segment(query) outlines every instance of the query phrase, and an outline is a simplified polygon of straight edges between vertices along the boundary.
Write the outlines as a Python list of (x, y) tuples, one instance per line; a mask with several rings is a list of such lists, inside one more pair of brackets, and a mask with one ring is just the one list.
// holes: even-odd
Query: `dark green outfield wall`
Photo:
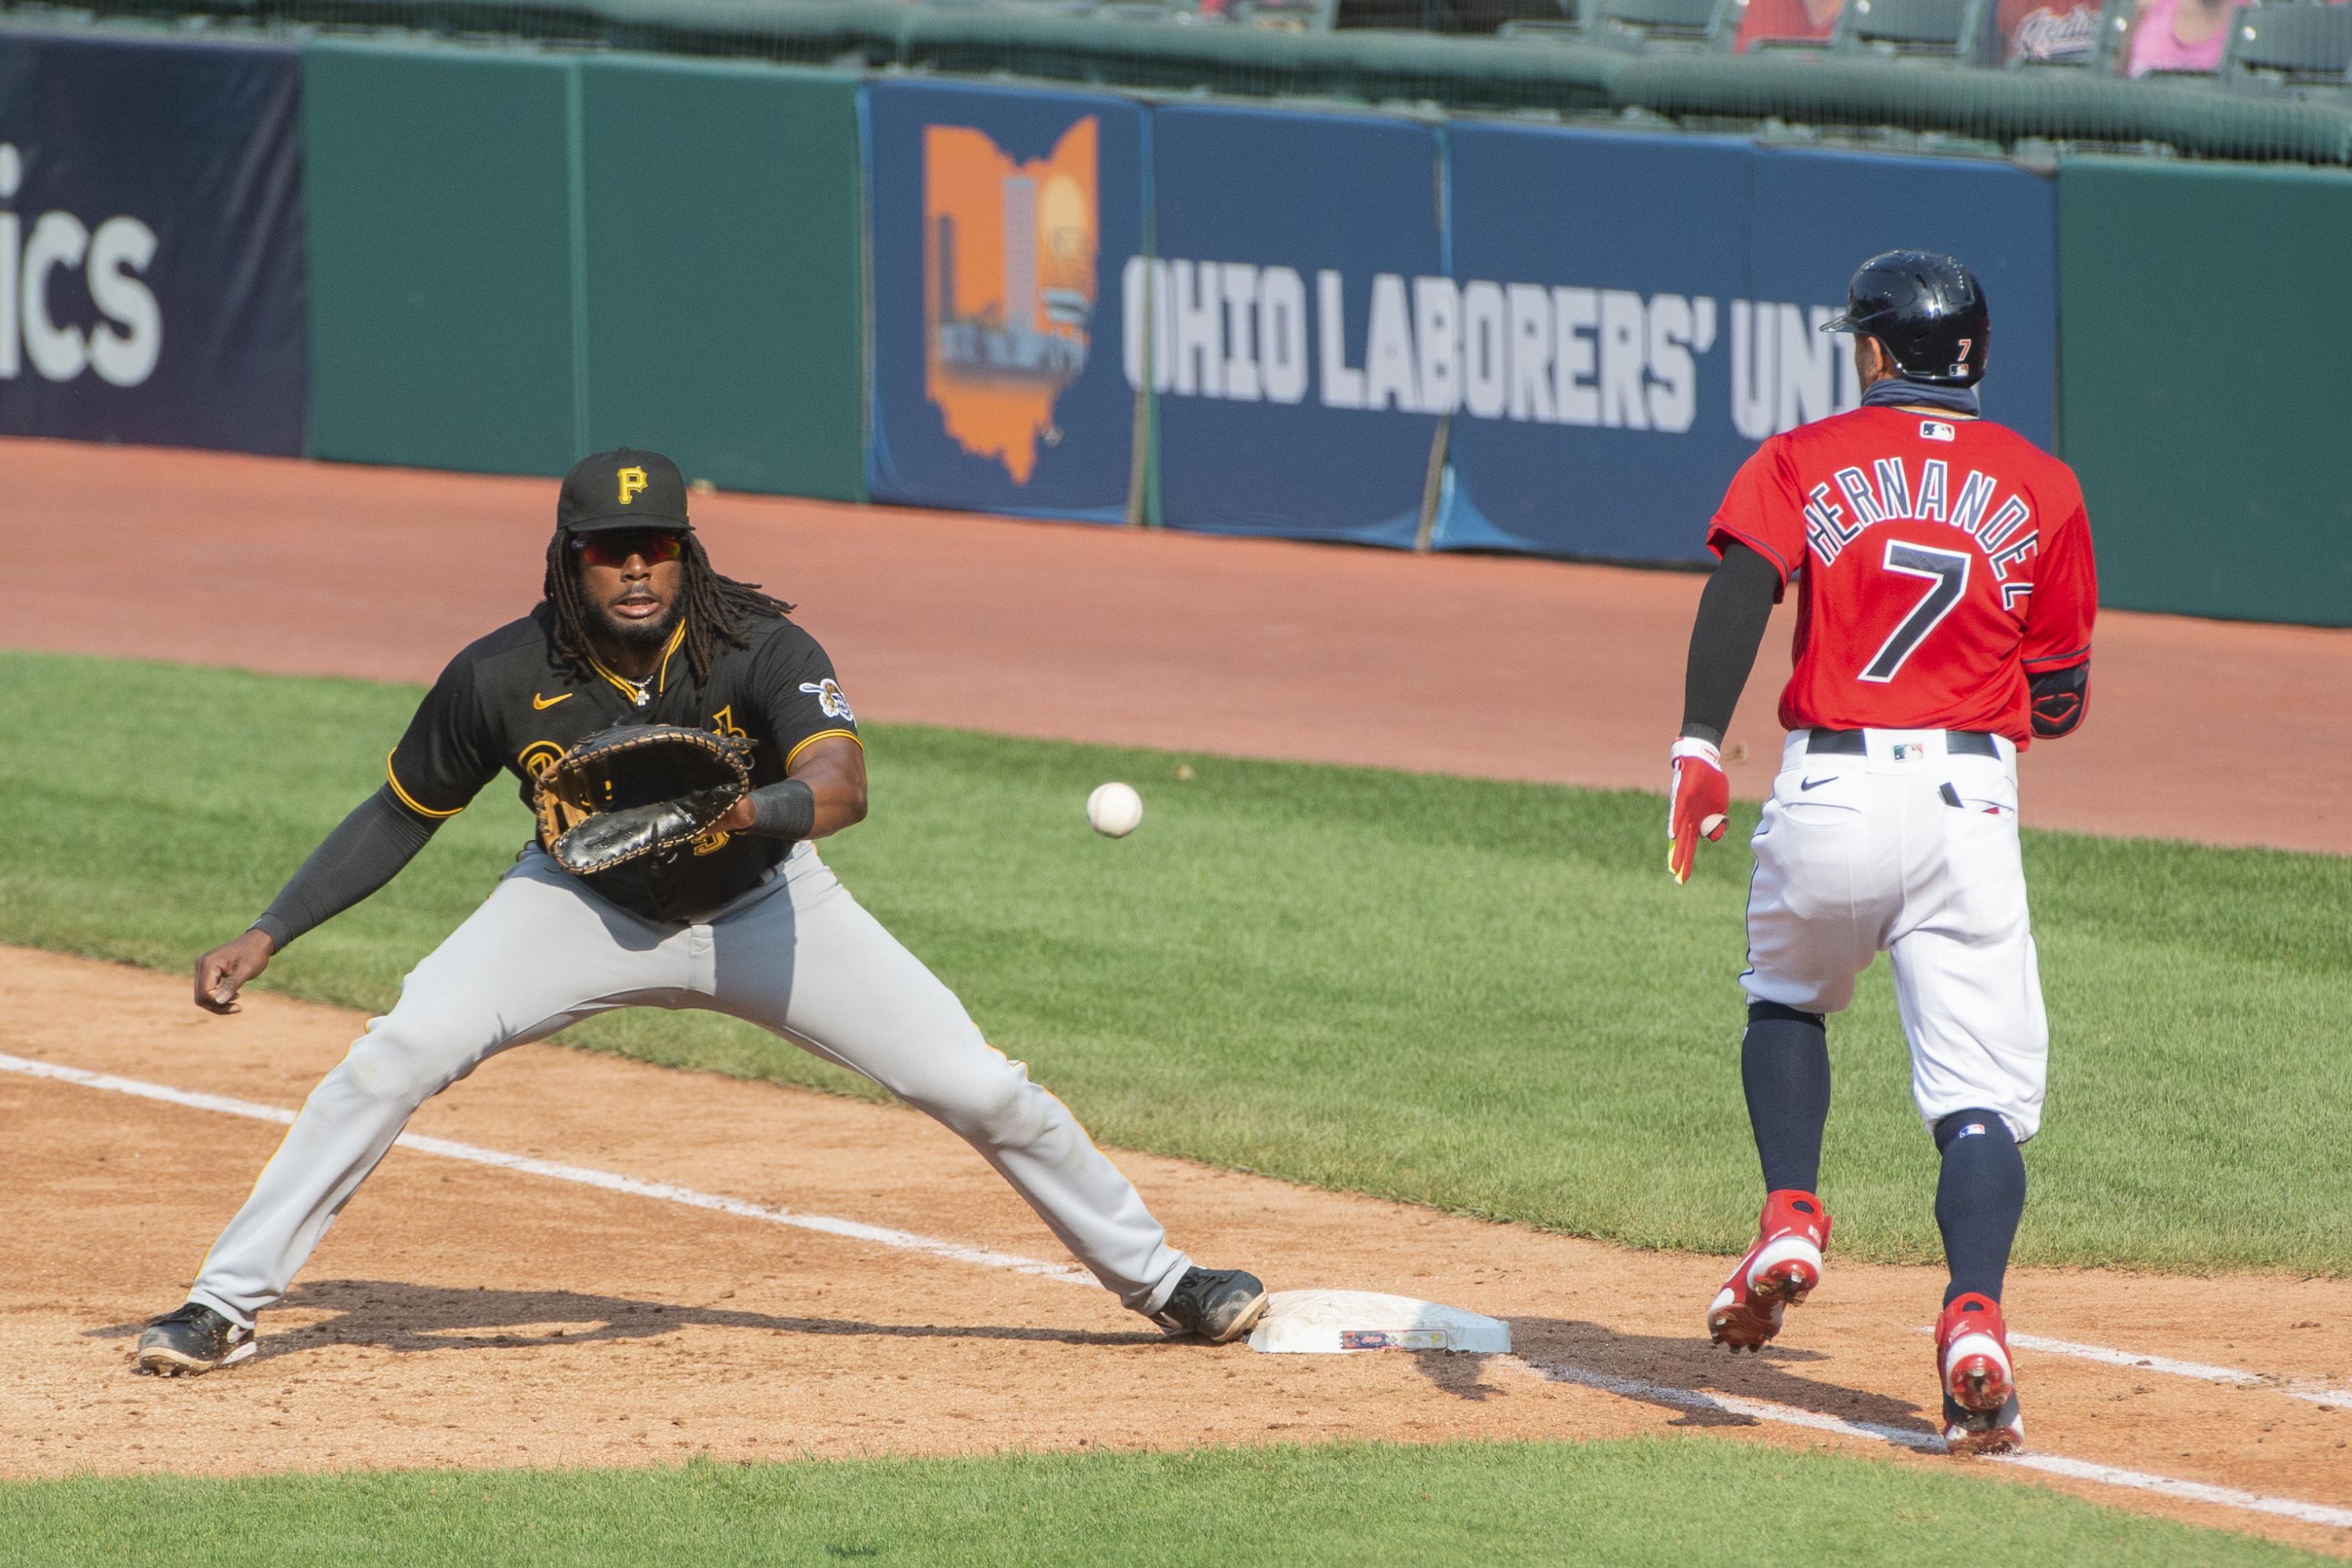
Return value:
[(2352, 245), (2352, 173), (2084, 157), (2062, 163), (2059, 177), (2063, 452), (2084, 481), (2097, 543), (2103, 602), (2116, 607), (2352, 626), (2352, 489), (2346, 480), (2352, 422), (2344, 369), (2352, 342), (2352, 291), (2342, 279)]
[(558, 474), (586, 451), (625, 443), (668, 451), (689, 475), (731, 489), (862, 500), (861, 220), (854, 77), (761, 66), (320, 41), (307, 47), (304, 101), (312, 287), (310, 448), (319, 458), (484, 471)]
[(624, 58), (590, 60), (581, 67), (585, 184), (587, 443), (593, 450), (630, 443), (673, 454), (687, 472), (729, 489), (862, 500), (862, 242), (855, 78), (737, 66)]
[(307, 218), (311, 293), (310, 451), (320, 458), (496, 472), (561, 473), (575, 458), (566, 136), (567, 65), (546, 56), (315, 43), (306, 48), (304, 89)]

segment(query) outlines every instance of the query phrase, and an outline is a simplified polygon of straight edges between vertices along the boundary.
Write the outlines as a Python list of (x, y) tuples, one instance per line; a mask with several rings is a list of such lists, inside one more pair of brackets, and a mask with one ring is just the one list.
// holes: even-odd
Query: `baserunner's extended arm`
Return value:
[(1730, 542), (1704, 590), (1694, 624), (1686, 662), (1685, 698), (1681, 734), (1720, 746), (1753, 665), (1781, 584), (1776, 567), (1759, 552)]
[(1702, 594), (1687, 653), (1684, 720), (1669, 755), (1672, 773), (1668, 815), (1669, 870), (1679, 884), (1686, 881), (1695, 864), (1697, 839), (1719, 840), (1727, 822), (1728, 782), (1722, 770), (1719, 748), (1752, 667), (1773, 605), (1784, 588), (1780, 568), (1761, 552), (1734, 539), (1719, 544), (1721, 559)]

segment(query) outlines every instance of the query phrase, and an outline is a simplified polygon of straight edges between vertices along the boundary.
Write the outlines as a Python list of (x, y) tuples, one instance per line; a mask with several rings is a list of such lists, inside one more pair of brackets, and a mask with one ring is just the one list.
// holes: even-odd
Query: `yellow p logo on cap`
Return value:
[(648, 479), (644, 468), (632, 466), (619, 468), (617, 474), (619, 499), (621, 505), (630, 504), (635, 495), (647, 488)]

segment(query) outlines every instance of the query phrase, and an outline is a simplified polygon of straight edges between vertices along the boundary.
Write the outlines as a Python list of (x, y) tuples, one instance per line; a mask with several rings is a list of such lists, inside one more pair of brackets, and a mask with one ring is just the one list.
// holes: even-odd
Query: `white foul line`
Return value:
[[(2116, 1348), (2013, 1331), (2009, 1337), (2011, 1347), (2120, 1367), (2231, 1386), (2262, 1389), (2324, 1406), (2352, 1409), (2352, 1393), (2311, 1379), (2291, 1380), (2235, 1368), (2120, 1350)], [(1923, 1337), (1935, 1331), (1924, 1324), (1913, 1331)]]
[[(462, 1161), (874, 1244), (967, 1264), (1091, 1286), (1097, 1284), (1093, 1276), (1078, 1267), (1035, 1259), (829, 1215), (800, 1213), (620, 1174), (518, 1155), (444, 1139), (404, 1132), (394, 1146)], [(210, 1094), (190, 1091), (0, 1053), (0, 1070), (284, 1125), (296, 1119), (292, 1110)]]
[(2312, 1382), (2287, 1381), (2234, 1368), (2122, 1351), (2107, 1347), (2012, 1331), (2009, 1338), (2012, 1347), (2227, 1385), (2265, 1388), (2309, 1403), (2339, 1408), (2352, 1408), (2352, 1393)]
[[(1078, 1284), (1097, 1283), (1083, 1269), (826, 1215), (801, 1214), (686, 1188), (415, 1134), (402, 1134), (395, 1147), (861, 1241), (954, 1261)], [(1916, 1450), (1940, 1450), (1941, 1438), (1930, 1433), (1842, 1418), (1755, 1400), (1633, 1379), (1567, 1363), (1537, 1363), (1510, 1355), (1497, 1359), (1549, 1381), (1580, 1384), (1624, 1397), (1889, 1443)], [(2050, 1455), (2030, 1453), (1984, 1457), (1986, 1460), (2072, 1479), (2341, 1528), (2352, 1528), (2352, 1510), (2293, 1500)], [(296, 1119), (293, 1110), (0, 1053), (0, 1070), (286, 1126)], [(2214, 1381), (2267, 1383), (2254, 1374), (2187, 1363), (2164, 1363), (2089, 1346), (2012, 1335), (2013, 1343), (2054, 1353), (2097, 1352), (2089, 1358), (2158, 1370), (2196, 1368), (2181, 1375), (2220, 1374)]]
[[(1621, 1376), (1568, 1363), (1537, 1363), (1512, 1355), (1499, 1359), (1549, 1381), (1584, 1385), (1623, 1397), (1893, 1444), (1918, 1451), (1939, 1452), (1945, 1447), (1941, 1437), (1929, 1432), (1842, 1418), (1774, 1404)], [(2029, 1452), (1982, 1456), (1981, 1460), (2071, 1479), (2340, 1528), (2352, 1529), (2352, 1509), (2268, 1497), (2231, 1488), (2166, 1477), (2053, 1455)]]

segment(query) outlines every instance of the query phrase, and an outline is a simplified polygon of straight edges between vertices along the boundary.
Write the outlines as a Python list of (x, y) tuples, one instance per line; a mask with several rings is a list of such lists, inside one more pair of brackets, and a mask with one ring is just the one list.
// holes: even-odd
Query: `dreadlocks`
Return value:
[[(680, 612), (685, 629), (684, 648), (697, 683), (707, 682), (709, 668), (722, 646), (740, 648), (748, 646), (747, 622), (787, 615), (793, 606), (761, 591), (759, 585), (725, 577), (713, 569), (697, 535), (688, 531), (683, 537)], [(593, 613), (582, 592), (576, 556), (568, 529), (558, 528), (548, 544), (543, 592), (553, 612), (555, 656), (583, 682), (593, 679)]]

